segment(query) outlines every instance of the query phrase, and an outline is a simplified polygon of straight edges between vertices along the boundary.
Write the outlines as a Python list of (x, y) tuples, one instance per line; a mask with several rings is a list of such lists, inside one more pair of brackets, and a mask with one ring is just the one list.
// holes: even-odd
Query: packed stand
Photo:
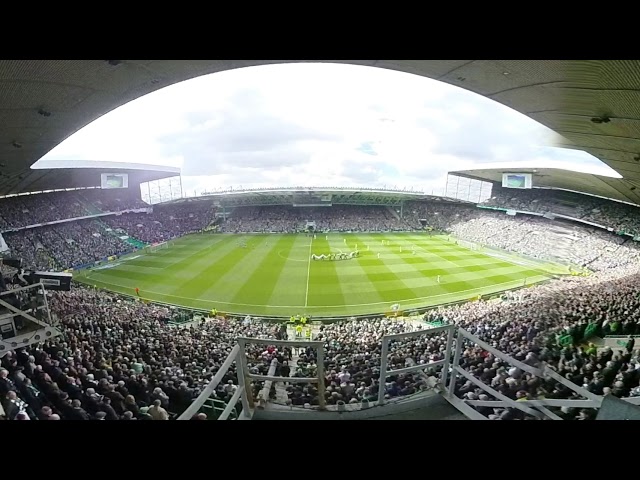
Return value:
[(58, 268), (67, 268), (89, 264), (124, 251), (129, 247), (122, 240), (108, 232), (98, 221), (87, 219), (7, 233), (3, 235), (13, 256), (22, 259), (24, 267), (39, 270), (52, 270)]
[(121, 254), (131, 250), (131, 245), (119, 238), (126, 235), (147, 243), (154, 243), (168, 240), (205, 228), (213, 219), (214, 212), (207, 202), (198, 202), (185, 208), (183, 204), (172, 206), (156, 207), (153, 213), (127, 213), (119, 215), (101, 217), (95, 220), (91, 219), (78, 220), (29, 229), (6, 232), (3, 236), (13, 256), (22, 259), (25, 267), (37, 270), (49, 270), (62, 269), (90, 264), (108, 257)]
[(30, 229), (17, 232), (2, 234), (10, 250), (11, 256), (22, 260), (24, 268), (42, 271), (58, 270), (60, 266), (52, 255), (44, 246), (40, 241), (37, 233), (38, 229)]
[(637, 263), (640, 258), (640, 251), (636, 243), (606, 231), (569, 222), (556, 221), (521, 215), (512, 218), (502, 213), (485, 211), (480, 213), (478, 217), (465, 222), (453, 223), (447, 231), (458, 238), (479, 244), (526, 255), (537, 259), (557, 261), (595, 270), (614, 268)]
[(640, 234), (640, 211), (637, 206), (571, 192), (535, 189), (529, 190), (518, 190), (494, 187), (491, 198), (485, 201), (483, 205), (515, 210), (539, 213), (554, 213), (568, 216), (611, 228), (616, 232), (625, 233), (635, 236)]
[(0, 231), (26, 227), (27, 226), (75, 218), (100, 213), (147, 207), (149, 206), (128, 189), (118, 190), (87, 189), (79, 190), (14, 196), (0, 199)]
[(149, 244), (164, 242), (190, 233), (201, 231), (213, 221), (215, 212), (210, 202), (191, 202), (173, 205), (155, 206), (152, 214), (140, 213), (130, 213), (114, 216), (104, 217), (103, 221), (115, 230), (121, 231), (132, 237)]
[[(379, 318), (375, 319), (355, 321), (342, 321), (321, 327), (321, 333), (313, 340), (324, 341), (325, 347), (325, 405), (355, 404), (376, 401), (378, 397), (382, 336), (391, 334), (402, 333), (418, 330), (414, 324)], [(296, 377), (308, 377), (317, 375), (316, 353), (308, 347), (299, 357), (295, 365), (285, 365), (285, 374), (291, 373), (291, 382), (286, 388), (290, 405), (296, 406), (310, 407), (319, 405), (318, 390), (312, 384), (294, 382)], [(443, 349), (432, 349), (432, 346), (423, 336), (391, 343), (388, 365), (389, 369), (397, 369), (418, 363), (424, 364), (427, 369), (429, 363), (443, 358)], [(428, 389), (428, 377), (435, 373), (427, 371), (396, 375), (387, 378), (384, 397), (388, 399), (406, 396)]]
[(467, 222), (482, 215), (484, 213), (472, 204), (465, 204), (438, 202), (406, 202), (403, 211), (403, 220), (410, 229), (421, 229), (425, 228), (437, 231), (446, 232), (450, 231), (452, 225)]
[[(52, 293), (50, 306), (60, 320), (64, 336), (46, 341), (41, 348), (22, 349), (1, 359), (0, 392), (6, 417), (13, 419), (165, 419), (184, 410), (213, 376), (239, 337), (275, 338), (274, 326), (258, 321), (209, 320), (184, 327), (177, 336), (174, 326), (167, 325), (172, 310), (126, 299), (98, 290), (78, 288), (69, 293)], [(586, 332), (600, 336), (609, 334), (640, 335), (640, 271), (636, 248), (615, 235), (560, 222), (518, 217), (453, 205), (415, 205), (404, 211), (407, 224), (427, 219), (429, 225), (472, 241), (537, 256), (550, 249), (565, 250), (578, 263), (588, 264), (597, 273), (588, 277), (569, 277), (504, 295), (502, 300), (472, 302), (428, 311), (425, 320), (456, 323), (501, 351), (534, 367), (546, 362), (567, 379), (599, 395), (640, 396), (640, 359), (632, 341), (618, 351), (600, 350), (587, 343)], [(386, 378), (384, 386), (378, 384), (382, 336), (416, 330), (416, 324), (380, 319), (359, 322), (343, 321), (323, 327), (317, 339), (325, 342), (326, 403), (336, 405), (374, 401), (381, 387), (389, 400), (426, 390), (434, 374), (428, 364), (444, 358), (445, 335), (422, 336), (391, 343), (388, 368), (400, 368), (417, 363), (426, 365), (423, 371)], [(473, 344), (464, 344), (461, 363), (481, 379), (512, 399), (575, 398), (571, 390), (556, 382), (537, 378), (510, 366)], [(247, 349), (249, 368), (254, 373), (266, 374), (274, 358), (280, 371), (294, 374), (286, 388), (291, 406), (310, 406), (319, 404), (317, 387), (295, 382), (294, 377), (314, 375), (317, 368), (315, 352), (308, 348), (293, 366), (288, 364), (292, 352), (258, 344)], [(174, 206), (153, 214), (161, 231), (178, 217), (194, 227), (211, 218), (211, 210), (203, 207), (202, 214)], [(21, 237), (21, 249), (52, 252), (83, 241), (52, 243), (36, 229)], [(456, 383), (456, 393), (468, 400), (493, 400), (463, 378)], [(227, 402), (237, 387), (235, 366), (226, 374), (215, 395)], [(477, 407), (493, 419), (530, 419), (517, 409)], [(563, 418), (583, 420), (593, 418), (592, 410), (552, 409)], [(260, 381), (249, 385), (255, 397), (263, 386)], [(79, 236), (76, 226), (67, 232), (70, 238)], [(282, 222), (291, 221), (284, 208)]]
[(149, 207), (149, 205), (136, 196), (131, 189), (88, 189), (87, 190), (79, 191), (78, 195), (88, 203), (94, 206), (102, 212), (117, 212), (127, 210), (143, 208)]
[[(427, 315), (428, 320), (443, 319), (461, 326), (495, 348), (533, 367), (538, 367), (544, 362), (570, 381), (597, 395), (613, 395), (620, 398), (640, 395), (640, 356), (633, 340), (627, 338), (625, 346), (615, 351), (609, 348), (599, 349), (594, 344), (587, 344), (587, 336), (624, 335), (640, 335), (640, 275), (635, 267), (621, 271), (612, 271), (586, 278), (569, 278), (511, 294), (507, 301), (475, 302), (431, 311)], [(580, 397), (570, 389), (554, 380), (535, 377), (496, 358), (476, 345), (467, 344), (462, 352), (462, 364), (476, 376), (511, 399), (576, 399)], [(468, 381), (462, 379), (457, 382), (456, 393), (469, 400), (495, 400)], [(516, 409), (492, 409), (481, 406), (480, 411), (494, 419), (532, 419)], [(584, 420), (593, 418), (595, 410), (552, 409), (562, 418)], [(561, 345), (561, 338), (570, 338)]]
[(247, 207), (238, 207), (234, 209), (230, 217), (221, 227), (221, 231), (229, 233), (291, 233), (305, 231), (307, 227), (307, 222), (315, 222), (315, 230), (321, 232), (344, 232), (348, 231), (361, 232), (405, 231), (409, 229), (406, 223), (393, 214), (387, 207), (373, 206), (359, 206), (336, 205), (329, 207), (309, 207), (299, 208), (287, 206)]
[[(125, 299), (99, 290), (76, 288), (70, 292), (54, 292), (49, 301), (51, 310), (60, 320), (64, 336), (48, 340), (38, 348), (23, 348), (2, 358), (0, 374), (0, 396), (6, 417), (11, 419), (138, 420), (164, 420), (182, 413), (214, 376), (235, 344), (235, 339), (240, 335), (262, 338), (273, 338), (273, 327), (262, 323), (245, 324), (217, 319), (181, 327), (170, 326), (168, 322), (176, 312), (170, 309)], [(235, 366), (224, 377), (218, 392), (218, 398), (229, 400), (230, 385), (237, 385)], [(27, 418), (15, 418), (22, 411)], [(180, 334), (176, 336), (176, 328), (181, 328)]]
[(80, 217), (88, 214), (75, 192), (53, 192), (44, 194), (22, 195), (0, 199), (0, 216), (4, 219), (5, 228), (21, 228), (31, 225), (62, 220), (70, 218)]
[[(240, 336), (269, 339), (277, 335), (272, 324), (250, 321), (216, 319), (190, 324), (176, 335), (175, 326), (167, 325), (172, 310), (126, 299), (100, 290), (77, 288), (70, 292), (51, 294), (50, 307), (60, 321), (65, 336), (46, 341), (40, 348), (23, 349), (1, 360), (6, 372), (0, 372), (0, 394), (4, 399), (4, 413), (24, 411), (29, 418), (122, 419), (148, 419), (155, 399), (165, 412), (182, 413), (213, 376)], [(573, 277), (505, 295), (504, 300), (475, 302), (428, 311), (425, 320), (456, 323), (501, 351), (536, 367), (543, 360), (567, 378), (597, 394), (609, 394), (621, 397), (640, 395), (638, 356), (632, 345), (625, 351), (598, 350), (581, 342), (588, 327), (601, 336), (608, 334), (640, 335), (640, 274), (632, 266), (585, 278)], [(383, 335), (417, 330), (416, 324), (382, 319), (343, 321), (322, 327), (317, 339), (325, 342), (326, 401), (329, 406), (375, 401), (380, 387), (378, 380)], [(463, 346), (462, 365), (512, 399), (575, 398), (570, 390), (554, 382), (535, 378), (511, 367), (472, 344)], [(384, 385), (386, 398), (402, 397), (425, 390), (435, 373), (428, 364), (444, 358), (446, 335), (434, 333), (391, 343), (388, 368), (394, 369), (423, 363), (426, 370), (387, 378)], [(266, 374), (273, 359), (277, 358), (280, 372), (294, 373), (287, 389), (292, 406), (318, 405), (317, 387), (295, 383), (295, 377), (314, 375), (317, 368), (315, 354), (308, 348), (294, 365), (285, 364), (292, 354), (275, 350), (266, 343), (248, 348), (249, 366), (252, 373)], [(237, 373), (232, 367), (217, 390), (217, 397), (227, 402), (237, 387)], [(461, 379), (455, 390), (468, 400), (492, 398)], [(511, 409), (498, 409), (497, 413), (488, 413), (497, 419), (522, 418)], [(564, 412), (563, 416), (592, 418), (592, 412)], [(569, 333), (574, 341), (559, 348), (556, 341)], [(250, 387), (256, 396), (262, 385), (256, 381)]]
[(534, 216), (520, 214), (515, 216), (467, 205), (425, 203), (413, 202), (404, 208), (404, 218), (412, 227), (424, 223), (427, 228), (452, 234), (459, 239), (486, 246), (521, 254), (541, 260), (551, 260), (599, 271), (637, 263), (640, 259), (640, 251), (636, 243), (624, 237), (593, 227), (568, 221), (547, 219)]

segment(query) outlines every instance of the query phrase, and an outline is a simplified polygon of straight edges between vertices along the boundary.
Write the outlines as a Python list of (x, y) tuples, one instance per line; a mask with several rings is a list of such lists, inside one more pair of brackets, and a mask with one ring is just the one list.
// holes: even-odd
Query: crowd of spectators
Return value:
[(3, 236), (14, 257), (21, 258), (25, 267), (43, 271), (64, 269), (92, 263), (123, 252), (131, 248), (128, 244), (112, 233), (107, 231), (106, 227), (97, 220), (86, 219), (75, 221), (6, 233)]
[(298, 208), (278, 206), (236, 208), (229, 219), (222, 225), (221, 230), (229, 233), (263, 232), (285, 233), (305, 230), (308, 221), (315, 221), (316, 231), (412, 231), (428, 229), (450, 233), (459, 239), (524, 255), (538, 259), (557, 261), (594, 270), (601, 270), (620, 267), (640, 260), (640, 250), (629, 238), (615, 235), (592, 226), (559, 220), (553, 221), (548, 219), (527, 215), (510, 216), (496, 211), (479, 209), (472, 205), (440, 203), (408, 202), (401, 218), (395, 215), (386, 207), (336, 206), (329, 208)]
[[(499, 300), (473, 302), (430, 310), (423, 317), (425, 321), (452, 323), (462, 327), (497, 349), (533, 367), (540, 367), (542, 362), (575, 384), (597, 395), (613, 395), (620, 398), (640, 395), (640, 353), (627, 338), (624, 346), (615, 351), (610, 348), (599, 349), (585, 341), (585, 331), (590, 327), (594, 336), (617, 335), (640, 335), (640, 269), (634, 265), (595, 274), (590, 277), (571, 277), (508, 294)], [(328, 405), (363, 403), (377, 400), (379, 388), (384, 388), (386, 399), (410, 395), (427, 389), (436, 373), (428, 364), (444, 359), (446, 344), (446, 334), (421, 335), (391, 342), (387, 364), (391, 370), (424, 363), (425, 370), (387, 377), (383, 387), (379, 384), (381, 341), (384, 335), (410, 332), (420, 328), (416, 323), (379, 318), (370, 320), (342, 321), (321, 327), (321, 332), (315, 339), (325, 341), (326, 401)], [(581, 399), (573, 390), (552, 379), (535, 377), (496, 357), (469, 341), (462, 347), (461, 364), (473, 374), (511, 399)], [(290, 365), (287, 356), (281, 357), (276, 353), (266, 359), (279, 359), (277, 374), (292, 377), (287, 389), (290, 405), (312, 407), (319, 404), (317, 388), (306, 383), (296, 383), (294, 378), (316, 376), (316, 354), (309, 347), (299, 358), (296, 365)], [(469, 400), (497, 400), (460, 376), (454, 389), (458, 395)], [(494, 419), (535, 419), (513, 408), (477, 408)], [(593, 418), (595, 411), (583, 409), (552, 408), (561, 418), (583, 420)], [(558, 339), (568, 334), (573, 340), (559, 347)]]
[[(538, 366), (544, 362), (573, 383), (597, 395), (613, 395), (619, 397), (640, 396), (640, 356), (632, 340), (625, 339), (625, 346), (616, 351), (610, 348), (599, 349), (585, 341), (585, 331), (591, 326), (593, 335), (603, 337), (608, 334), (621, 335), (640, 335), (640, 277), (638, 266), (634, 265), (621, 270), (617, 269), (584, 278), (572, 277), (513, 293), (507, 301), (477, 302), (433, 310), (427, 314), (427, 319), (443, 319), (461, 326), (499, 350), (532, 366)], [(580, 398), (574, 391), (552, 379), (535, 377), (503, 362), (478, 346), (469, 344), (463, 351), (462, 363), (478, 377), (511, 399), (573, 399)], [(492, 399), (467, 381), (459, 380), (456, 392), (470, 400)], [(564, 418), (591, 417), (594, 412), (559, 409), (558, 414)], [(512, 409), (500, 409), (489, 414), (502, 418), (522, 418), (522, 412)], [(559, 346), (558, 339), (568, 334), (572, 341)]]
[(559, 261), (594, 270), (602, 270), (639, 262), (640, 253), (637, 244), (629, 239), (593, 227), (562, 221), (551, 221), (543, 218), (521, 215), (512, 217), (500, 212), (478, 211), (476, 217), (466, 221), (455, 222), (446, 230), (459, 238), (483, 245), (523, 254), (533, 258)]
[(25, 267), (40, 270), (58, 270), (90, 264), (108, 257), (128, 252), (134, 247), (122, 237), (131, 237), (144, 243), (153, 243), (165, 241), (205, 228), (212, 221), (214, 212), (209, 204), (199, 202), (193, 205), (182, 204), (154, 208), (153, 213), (125, 213), (118, 215), (100, 217), (96, 219), (82, 219), (27, 229), (5, 232), (3, 236), (14, 257), (21, 258)]
[[(52, 292), (49, 304), (60, 321), (64, 336), (48, 340), (36, 348), (21, 349), (1, 361), (6, 372), (0, 374), (0, 394), (5, 400), (5, 413), (15, 401), (29, 405), (20, 407), (29, 418), (105, 419), (149, 419), (155, 399), (166, 412), (159, 419), (182, 413), (215, 374), (239, 336), (265, 339), (265, 344), (249, 346), (246, 352), (251, 373), (266, 374), (273, 359), (278, 359), (278, 374), (292, 374), (287, 388), (292, 406), (319, 405), (317, 387), (295, 382), (295, 378), (316, 375), (316, 353), (307, 348), (290, 367), (291, 352), (268, 347), (268, 339), (277, 337), (277, 327), (263, 321), (219, 318), (193, 322), (184, 328), (167, 324), (172, 312), (166, 308), (125, 299), (107, 292), (77, 287), (71, 292)], [(632, 344), (618, 350), (598, 349), (582, 341), (586, 327), (594, 325), (595, 336), (640, 334), (640, 274), (636, 265), (584, 277), (570, 277), (505, 295), (502, 300), (481, 301), (431, 310), (424, 315), (425, 320), (455, 323), (501, 351), (535, 367), (545, 362), (567, 379), (597, 395), (640, 396), (640, 359)], [(388, 399), (410, 395), (428, 388), (430, 378), (437, 374), (428, 365), (444, 358), (445, 334), (425, 335), (392, 342), (387, 360), (391, 369), (424, 363), (425, 370), (387, 378), (383, 387), (379, 383), (381, 340), (384, 335), (418, 330), (417, 323), (378, 318), (358, 321), (342, 321), (322, 327), (316, 339), (325, 342), (326, 404), (374, 402), (381, 387)], [(579, 398), (572, 390), (553, 380), (535, 377), (511, 366), (471, 342), (463, 346), (461, 363), (479, 378), (512, 399)], [(218, 387), (216, 397), (228, 402), (237, 386), (237, 372), (233, 366)], [(457, 380), (456, 393), (469, 400), (493, 400), (465, 379)], [(512, 409), (498, 409), (488, 413), (497, 419), (524, 418), (522, 412)], [(592, 411), (557, 410), (558, 414), (567, 418), (592, 418)], [(575, 341), (558, 347), (557, 337), (569, 334)], [(256, 398), (263, 385), (256, 381), (250, 387)]]
[(357, 232), (404, 231), (409, 230), (408, 224), (386, 207), (378, 206), (359, 206), (335, 205), (331, 207), (301, 207), (279, 206), (251, 207), (238, 207), (234, 209), (231, 216), (221, 227), (221, 231), (229, 233), (257, 232), (264, 233), (289, 233), (306, 231), (308, 222), (315, 222), (315, 230), (320, 232), (331, 231), (344, 232), (348, 231)]
[(571, 192), (544, 189), (516, 190), (498, 187), (494, 187), (491, 198), (483, 202), (484, 205), (507, 209), (545, 214), (550, 213), (565, 215), (600, 225), (612, 229), (616, 232), (625, 233), (635, 236), (640, 234), (640, 217), (638, 207), (623, 203)]
[(135, 195), (133, 190), (125, 189), (88, 189), (86, 190), (78, 191), (77, 194), (85, 203), (98, 208), (102, 212), (117, 212), (125, 210), (144, 208), (150, 207)]
[[(99, 290), (76, 287), (70, 292), (52, 292), (49, 302), (52, 313), (59, 317), (64, 336), (47, 340), (35, 348), (21, 349), (2, 357), (0, 375), (0, 397), (3, 401), (5, 415), (14, 418), (11, 414), (16, 401), (18, 410), (24, 411), (30, 419), (120, 420), (169, 419), (169, 414), (180, 415), (216, 373), (240, 335), (262, 338), (274, 338), (273, 326), (261, 323), (248, 324), (220, 319), (191, 323), (184, 327), (171, 326), (168, 321), (175, 312), (167, 308), (130, 300)], [(235, 365), (225, 376), (218, 392), (220, 399), (229, 399), (233, 389), (227, 386), (237, 384)], [(261, 348), (248, 351), (256, 354), (250, 366), (264, 372), (265, 367), (261, 354)], [(176, 328), (183, 328), (177, 336)]]
[(0, 230), (14, 229), (32, 225), (86, 216), (92, 214), (147, 207), (149, 206), (126, 189), (103, 190), (99, 189), (80, 190), (15, 196), (0, 199)]
[[(503, 295), (503, 299), (471, 302), (427, 311), (424, 320), (449, 322), (461, 326), (499, 350), (534, 367), (545, 363), (565, 378), (597, 395), (640, 396), (640, 358), (632, 340), (619, 350), (599, 349), (586, 341), (587, 328), (595, 336), (640, 334), (640, 266), (636, 245), (617, 235), (573, 224), (518, 215), (513, 217), (468, 206), (417, 203), (406, 206), (402, 220), (384, 207), (343, 207), (317, 210), (270, 207), (236, 209), (223, 228), (227, 232), (304, 230), (307, 220), (315, 221), (318, 229), (369, 231), (431, 228), (453, 233), (458, 238), (539, 258), (559, 257), (596, 271), (589, 277), (568, 277)], [(280, 334), (276, 326), (259, 320), (209, 319), (178, 327), (167, 322), (176, 313), (167, 308), (128, 299), (103, 291), (75, 286), (71, 292), (51, 292), (49, 306), (59, 321), (63, 335), (2, 357), (0, 375), (1, 417), (12, 419), (165, 420), (183, 412), (215, 374), (240, 336), (265, 339), (265, 344), (248, 346), (246, 353), (250, 372), (266, 374), (275, 358), (279, 374), (292, 373), (292, 379), (286, 387), (291, 405), (319, 405), (318, 389), (310, 384), (296, 383), (294, 378), (315, 375), (318, 357), (311, 348), (301, 353), (293, 366), (291, 350), (270, 347), (267, 340)], [(316, 338), (325, 342), (325, 396), (329, 406), (375, 401), (381, 388), (388, 399), (410, 395), (427, 389), (436, 373), (428, 364), (444, 358), (445, 334), (423, 335), (391, 343), (388, 360), (389, 369), (424, 363), (423, 371), (392, 376), (379, 383), (381, 339), (386, 334), (409, 332), (419, 328), (416, 323), (377, 318), (355, 322), (346, 320), (323, 326)], [(63, 267), (123, 248), (125, 244), (94, 219), (4, 234), (12, 250), (36, 265)], [(463, 346), (461, 363), (477, 377), (513, 400), (549, 398), (579, 398), (571, 389), (553, 380), (535, 377), (499, 359), (471, 342)], [(177, 205), (159, 209), (152, 214), (126, 214), (110, 217), (108, 225), (151, 244), (206, 227), (214, 218), (209, 204), (193, 204), (186, 208)], [(458, 377), (455, 393), (468, 400), (493, 400), (470, 382)], [(239, 383), (234, 365), (225, 375), (215, 395), (228, 402)], [(492, 419), (534, 419), (517, 409), (476, 407)], [(583, 420), (593, 418), (593, 410), (553, 409), (562, 418)], [(256, 381), (249, 386), (256, 398), (263, 385)]]
[(214, 210), (209, 202), (192, 202), (187, 204), (169, 205), (155, 208), (152, 214), (140, 213), (128, 213), (114, 216), (104, 217), (103, 221), (113, 229), (120, 231), (145, 243), (152, 244), (166, 241), (194, 232), (200, 231), (209, 225), (214, 219)]
[(37, 229), (20, 230), (20, 233), (5, 233), (3, 236), (10, 250), (12, 257), (21, 259), (25, 267), (43, 271), (58, 270), (59, 266), (49, 251), (44, 248), (37, 234)]
[(69, 218), (80, 217), (86, 215), (86, 210), (74, 192), (51, 192), (53, 193), (16, 196), (0, 199), (0, 215), (4, 222), (3, 229), (18, 228), (36, 224), (61, 220)]
[[(325, 401), (326, 405), (353, 404), (377, 401), (379, 390), (380, 362), (382, 350), (382, 337), (386, 335), (414, 331), (420, 327), (410, 322), (401, 322), (384, 318), (373, 318), (359, 321), (343, 321), (323, 326), (315, 339), (325, 343)], [(431, 348), (430, 340), (425, 335), (405, 341), (392, 342), (388, 359), (388, 369), (397, 369), (418, 363), (425, 364), (442, 359), (444, 348)], [(290, 404), (296, 406), (317, 406), (319, 401), (317, 388), (308, 384), (295, 383), (295, 378), (313, 376), (317, 375), (316, 354), (309, 347), (299, 358), (292, 374), (292, 382), (287, 388)], [(389, 399), (394, 397), (405, 396), (427, 389), (429, 375), (433, 376), (434, 372), (414, 372), (388, 378), (385, 387), (385, 397)]]

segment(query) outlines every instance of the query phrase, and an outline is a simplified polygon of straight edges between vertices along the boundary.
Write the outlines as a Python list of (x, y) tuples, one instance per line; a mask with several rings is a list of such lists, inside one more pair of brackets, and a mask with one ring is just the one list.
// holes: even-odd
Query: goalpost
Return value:
[(155, 253), (161, 250), (167, 249), (169, 246), (169, 242), (162, 242), (162, 243), (147, 245), (149, 246), (145, 247), (145, 252), (148, 253)]
[(455, 243), (464, 248), (466, 248), (473, 251), (477, 251), (481, 249), (479, 245), (476, 243), (459, 239), (455, 239), (454, 242)]

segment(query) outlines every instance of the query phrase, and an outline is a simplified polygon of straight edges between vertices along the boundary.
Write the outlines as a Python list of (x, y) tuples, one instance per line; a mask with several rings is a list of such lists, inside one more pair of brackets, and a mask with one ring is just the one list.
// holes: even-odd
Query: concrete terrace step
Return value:
[(368, 420), (470, 420), (440, 395), (435, 395), (429, 398), (427, 405), (416, 409), (404, 412), (371, 418)]

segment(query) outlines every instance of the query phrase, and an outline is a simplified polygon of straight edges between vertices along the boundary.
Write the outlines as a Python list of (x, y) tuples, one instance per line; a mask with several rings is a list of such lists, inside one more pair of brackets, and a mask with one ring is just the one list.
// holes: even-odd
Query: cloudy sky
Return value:
[(291, 64), (246, 68), (208, 75), (165, 88), (129, 103), (102, 117), (70, 137), (40, 160), (94, 160), (145, 163), (181, 167), (184, 188), (189, 194), (229, 187), (298, 186), (395, 186), (438, 192), (444, 189), (447, 171), (494, 165), (553, 166), (607, 175), (616, 175), (611, 169), (587, 153), (544, 146), (553, 144), (551, 131), (522, 115), (489, 99), (437, 81), (404, 73), (362, 66), (323, 64)]

